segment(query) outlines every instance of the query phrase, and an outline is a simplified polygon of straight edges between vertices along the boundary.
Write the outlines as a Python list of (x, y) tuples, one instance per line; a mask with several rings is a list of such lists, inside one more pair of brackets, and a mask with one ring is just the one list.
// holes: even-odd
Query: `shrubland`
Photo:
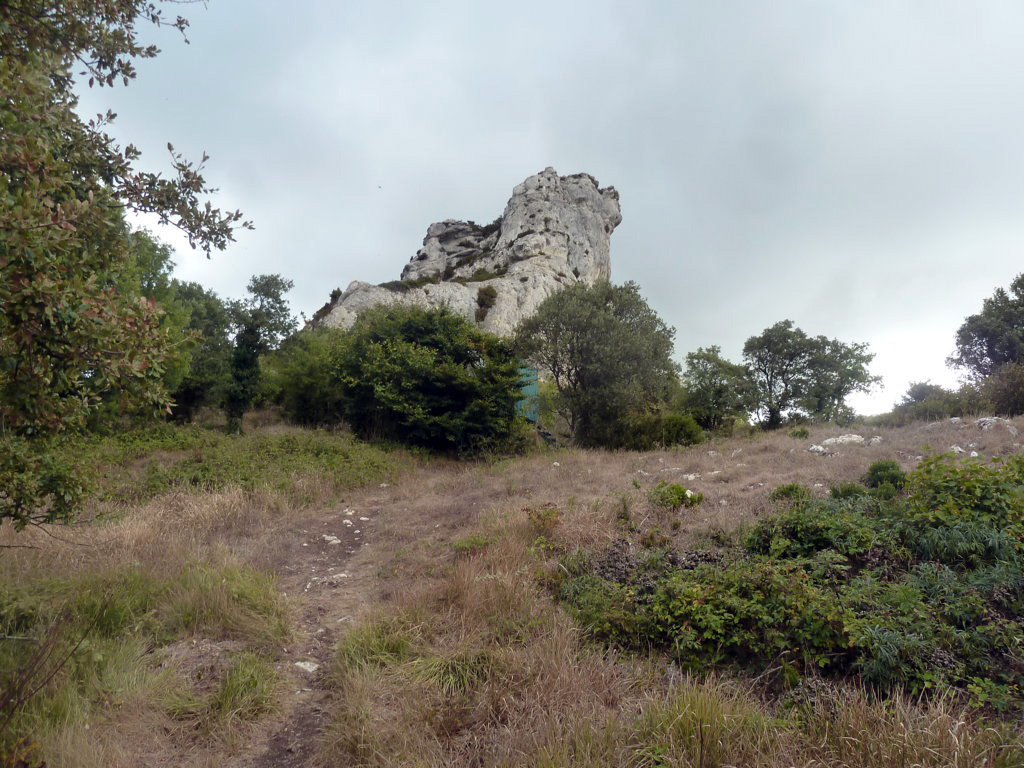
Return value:
[[(8, 755), (34, 754), (58, 765), (131, 765), (175, 755), (186, 764), (253, 762), (297, 705), (294, 689), (313, 685), (319, 714), (303, 735), (319, 765), (880, 765), (1016, 764), (1022, 745), (1011, 719), (1020, 702), (1012, 680), (1016, 554), (1007, 536), (1017, 536), (1021, 466), (1007, 431), (970, 433), (983, 453), (1005, 461), (908, 460), (924, 442), (964, 441), (965, 424), (880, 431), (883, 442), (824, 458), (793, 449), (831, 434), (812, 425), (804, 438), (775, 432), (644, 453), (560, 450), (484, 462), (412, 461), (343, 435), (252, 421), (242, 437), (193, 426), (166, 426), (91, 439), (76, 452), (92, 461), (89, 523), (58, 530), (1, 531), (6, 549), (2, 567), (4, 634), (39, 642), (4, 641), (5, 670), (26, 669), (26, 656), (52, 642), (55, 676), (18, 711), (4, 735)], [(382, 526), (345, 567), (363, 586), (312, 587), (303, 547), (342, 506), (374, 511)], [(335, 639), (322, 678), (298, 683), (286, 648), (313, 640), (320, 610)], [(195, 480), (196, 459), (211, 469)]]

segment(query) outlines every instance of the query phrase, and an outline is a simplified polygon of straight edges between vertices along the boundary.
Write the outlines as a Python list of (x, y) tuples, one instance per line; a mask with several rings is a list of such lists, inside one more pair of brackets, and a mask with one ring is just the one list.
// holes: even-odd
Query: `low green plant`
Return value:
[(794, 504), (801, 503), (811, 498), (811, 493), (809, 489), (796, 483), (788, 483), (775, 487), (769, 494), (769, 499), (776, 502), (786, 502)]
[(207, 705), (210, 715), (221, 723), (232, 720), (250, 720), (273, 710), (276, 690), (278, 686), (278, 679), (273, 666), (267, 659), (252, 653), (242, 653), (235, 656), (221, 683), (210, 699)]
[[(876, 491), (893, 483), (882, 479), (873, 492), (841, 493), (819, 500), (793, 483), (772, 493), (787, 504), (773, 515), (765, 516), (744, 536), (740, 553), (710, 562), (685, 557), (667, 561), (654, 536), (640, 539), (652, 557), (637, 553), (625, 568), (619, 552), (584, 560), (558, 583), (558, 595), (592, 637), (631, 649), (662, 648), (694, 670), (718, 664), (760, 668), (773, 663), (788, 681), (810, 671), (856, 677), (881, 693), (903, 688), (917, 694), (954, 689), (979, 707), (999, 711), (1019, 711), (1024, 707), (1016, 656), (1005, 651), (1018, 645), (1024, 624), (1024, 455), (1003, 459), (958, 461), (949, 456), (928, 457), (908, 476), (903, 493), (886, 498)], [(653, 570), (637, 566), (646, 561), (662, 563)]]
[(478, 534), (471, 534), (454, 540), (451, 546), (457, 555), (472, 555), (477, 554), (485, 550), (493, 541), (488, 537)]
[(291, 501), (301, 503), (299, 479), (320, 477), (332, 488), (338, 490), (392, 479), (397, 467), (394, 457), (380, 448), (359, 441), (350, 436), (322, 431), (296, 430), (282, 434), (262, 434), (230, 435), (192, 425), (173, 425), (165, 424), (112, 435), (83, 437), (66, 447), (67, 460), (77, 462), (93, 502), (137, 503), (174, 490), (219, 490), (233, 485), (248, 490), (267, 488), (286, 494)]
[(862, 479), (863, 484), (869, 488), (878, 488), (884, 483), (890, 483), (897, 492), (905, 485), (907, 475), (895, 460), (880, 460), (871, 464)]
[(541, 534), (546, 534), (551, 532), (561, 521), (561, 511), (558, 506), (552, 503), (547, 503), (540, 506), (527, 508), (524, 510), (530, 522), (535, 530)]
[(674, 510), (686, 507), (695, 507), (705, 499), (702, 493), (692, 491), (679, 484), (659, 481), (657, 485), (648, 490), (647, 496), (650, 502), (657, 507), (668, 510)]
[(810, 432), (805, 426), (797, 426), (790, 429), (787, 434), (792, 438), (801, 440), (809, 438)]
[(491, 653), (484, 649), (459, 650), (447, 655), (437, 655), (420, 657), (411, 662), (411, 668), (414, 677), (437, 688), (447, 698), (464, 695), (484, 682), (492, 673), (495, 667), (495, 661)]
[(864, 495), (868, 492), (865, 486), (859, 483), (849, 482), (844, 482), (830, 488), (830, 496), (834, 499), (853, 499)]
[(420, 642), (420, 628), (410, 615), (397, 614), (372, 620), (351, 629), (342, 637), (337, 646), (332, 666), (332, 674), (343, 677), (347, 673), (373, 667), (383, 667), (407, 661), (415, 657), (415, 651)]

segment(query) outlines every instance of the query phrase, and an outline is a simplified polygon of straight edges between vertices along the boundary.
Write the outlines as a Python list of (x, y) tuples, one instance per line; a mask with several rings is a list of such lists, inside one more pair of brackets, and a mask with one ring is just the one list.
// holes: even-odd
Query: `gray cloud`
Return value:
[(892, 404), (911, 378), (953, 381), (943, 364), (957, 326), (998, 285), (1006, 285), (1021, 268), (1024, 110), (1024, 7), (1014, 2), (775, 2), (520, 3), (498, 7), (479, 3), (297, 3), (287, 8), (261, 0), (242, 5), (215, 0), (206, 11), (194, 8), (189, 47), (164, 32), (154, 33), (164, 51), (129, 89), (83, 93), (83, 112), (112, 107), (121, 114), (116, 129), (143, 149), (148, 162), (159, 166), (167, 139), (191, 155), (210, 152), (209, 178), (221, 188), (218, 205), (242, 208), (258, 228), (209, 262), (183, 249), (178, 271), (227, 295), (239, 295), (252, 273), (279, 272), (295, 280), (294, 307), (311, 313), (335, 286), (357, 279), (394, 279), (432, 221), (452, 217), (488, 221), (499, 214), (514, 183), (550, 164), (564, 174), (585, 170), (621, 191), (624, 221), (612, 240), (614, 279), (637, 281), (656, 310), (678, 329), (677, 354), (715, 343), (737, 358), (745, 338), (788, 316), (807, 331), (870, 343), (890, 389), (861, 406), (874, 411)]

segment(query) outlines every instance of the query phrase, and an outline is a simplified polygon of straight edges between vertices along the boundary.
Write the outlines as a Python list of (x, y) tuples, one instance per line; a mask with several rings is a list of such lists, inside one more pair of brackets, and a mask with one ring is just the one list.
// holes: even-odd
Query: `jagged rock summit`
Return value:
[(577, 280), (589, 284), (610, 278), (610, 235), (621, 220), (618, 192), (612, 187), (600, 188), (596, 179), (586, 173), (560, 176), (550, 167), (517, 185), (500, 218), (483, 227), (470, 221), (446, 220), (429, 226), (421, 248), (404, 268), (400, 280), (378, 286), (355, 280), (318, 313), (318, 321), (327, 326), (348, 328), (361, 310), (380, 304), (397, 302), (431, 307), (445, 304), (485, 330), (500, 335), (509, 336), (521, 320), (533, 314), (546, 297)]

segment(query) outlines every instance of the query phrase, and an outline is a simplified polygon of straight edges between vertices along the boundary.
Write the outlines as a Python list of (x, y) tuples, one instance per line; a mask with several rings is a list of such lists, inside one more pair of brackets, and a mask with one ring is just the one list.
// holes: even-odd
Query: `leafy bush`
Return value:
[(867, 490), (864, 485), (858, 483), (848, 482), (844, 482), (830, 488), (830, 496), (835, 499), (844, 499), (855, 498), (866, 494)]
[(625, 448), (631, 450), (652, 450), (656, 448), (683, 445), (693, 445), (704, 441), (704, 432), (690, 414), (664, 408), (651, 411), (628, 413), (609, 429), (606, 446), (610, 448)]
[(881, 528), (871, 514), (868, 504), (854, 504), (844, 508), (830, 501), (801, 498), (795, 506), (759, 522), (746, 537), (745, 547), (750, 553), (778, 558), (809, 558), (822, 551), (831, 550), (847, 558), (861, 557), (873, 549), (881, 546), (888, 550), (895, 549), (895, 543), (887, 531)]
[(898, 490), (906, 484), (906, 474), (895, 460), (880, 460), (871, 464), (862, 479), (863, 484), (869, 488), (879, 488), (883, 483), (888, 483)]
[(482, 322), (486, 317), (490, 308), (496, 303), (497, 295), (496, 289), (493, 286), (490, 285), (479, 288), (476, 299), (477, 307), (475, 315), (476, 322)]
[(999, 368), (982, 383), (981, 390), (983, 394), (992, 404), (996, 413), (1009, 417), (1024, 414), (1024, 362), (1005, 364)]
[(912, 383), (900, 403), (896, 404), (891, 412), (871, 419), (871, 422), (887, 426), (900, 426), (916, 421), (931, 421), (956, 417), (963, 417), (985, 412), (991, 412), (992, 406), (983, 392), (976, 387), (966, 384), (957, 390), (949, 390), (926, 381)]
[(810, 433), (808, 429), (804, 426), (797, 426), (790, 429), (787, 434), (792, 438), (797, 439), (805, 439), (809, 437)]
[(769, 493), (769, 499), (778, 502), (782, 501), (793, 502), (803, 502), (811, 497), (811, 493), (809, 489), (796, 483), (789, 483), (778, 486)]
[(392, 305), (373, 308), (360, 317), (350, 331), (347, 352), (335, 371), (344, 389), (347, 420), (361, 437), (390, 439), (434, 450), (470, 454), (491, 450), (508, 450), (520, 433), (514, 405), (520, 397), (519, 363), (504, 340), (481, 331), (446, 308), (430, 309)]
[(543, 534), (548, 533), (558, 525), (561, 521), (561, 510), (555, 505), (551, 503), (547, 503), (538, 507), (528, 508), (525, 511), (530, 522), (537, 532)]
[(274, 400), (282, 407), (285, 417), (291, 422), (308, 426), (327, 426), (342, 423), (345, 411), (344, 393), (340, 382), (334, 374), (336, 367), (345, 354), (347, 337), (343, 330), (324, 328), (300, 332), (287, 340), (278, 352), (263, 362), (264, 371)]
[(702, 493), (695, 493), (681, 485), (673, 483), (669, 484), (662, 480), (647, 492), (648, 498), (655, 506), (670, 510), (674, 510), (683, 507), (693, 507), (702, 502), (704, 497)]
[[(772, 495), (789, 503), (776, 514), (762, 519), (745, 537), (741, 554), (711, 562), (665, 555), (651, 538), (648, 551), (664, 565), (654, 570), (608, 566), (616, 552), (601, 557), (575, 558), (558, 592), (578, 621), (597, 638), (633, 649), (662, 648), (692, 668), (725, 663), (762, 670), (766, 664), (779, 664), (787, 676), (810, 671), (854, 675), (880, 691), (904, 687), (916, 692), (957, 688), (979, 706), (1008, 710), (1024, 708), (1017, 655), (1005, 649), (1016, 647), (1024, 627), (1019, 617), (1024, 609), (1024, 454), (999, 461), (955, 461), (946, 455), (927, 459), (907, 477), (906, 494), (885, 500), (876, 493), (839, 494), (830, 499), (813, 499), (798, 485), (781, 486)], [(889, 466), (868, 474), (896, 479)], [(890, 480), (880, 480), (877, 488), (895, 487)]]

